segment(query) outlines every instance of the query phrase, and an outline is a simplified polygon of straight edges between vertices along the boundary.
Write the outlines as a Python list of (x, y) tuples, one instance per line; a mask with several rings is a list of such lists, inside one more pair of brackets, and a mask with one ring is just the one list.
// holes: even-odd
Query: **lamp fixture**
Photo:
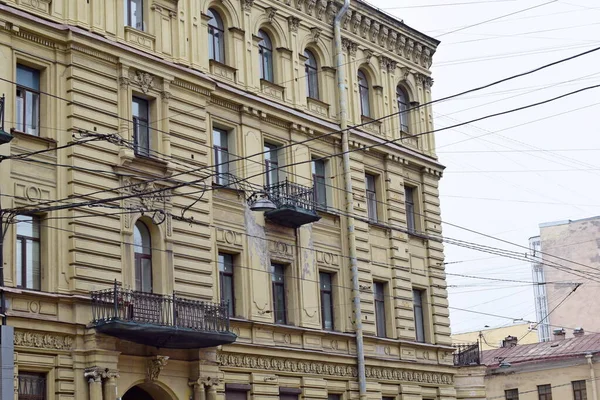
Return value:
[(263, 191), (258, 192), (253, 192), (247, 200), (251, 211), (268, 211), (277, 209), (277, 207), (270, 198), (267, 192)]

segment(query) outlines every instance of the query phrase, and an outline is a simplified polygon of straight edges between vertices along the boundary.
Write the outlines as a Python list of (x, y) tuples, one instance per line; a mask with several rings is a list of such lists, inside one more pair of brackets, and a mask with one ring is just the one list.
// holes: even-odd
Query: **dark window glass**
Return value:
[(209, 58), (218, 62), (223, 63), (225, 62), (224, 39), (224, 26), (221, 18), (218, 13), (211, 9), (208, 8), (207, 15), (211, 18), (208, 23), (209, 43)]
[(229, 159), (228, 132), (221, 129), (213, 128), (213, 141), (214, 159), (216, 174), (215, 179), (215, 183), (225, 186), (229, 184)]
[(369, 84), (367, 79), (365, 75), (362, 71), (358, 71), (358, 79), (359, 91), (361, 110), (361, 116), (371, 117), (370, 106)]
[(421, 342), (425, 342), (425, 329), (424, 322), (423, 299), (424, 291), (415, 289), (413, 289), (413, 305), (414, 313), (415, 327), (416, 341)]
[(279, 396), (279, 400), (298, 400), (298, 396), (297, 394), (285, 393), (280, 393)]
[(375, 176), (368, 174), (365, 175), (366, 187), (367, 209), (368, 213), (368, 217), (371, 222), (378, 222), (377, 209), (377, 197), (375, 181)]
[(16, 244), (16, 266), (17, 274), (16, 279), (18, 287), (36, 290), (41, 290), (41, 265), (40, 218), (36, 216), (20, 215), (16, 219), (16, 227), (17, 231)]
[(405, 195), (405, 204), (406, 210), (407, 228), (410, 233), (411, 233), (416, 231), (415, 216), (414, 190), (412, 187), (406, 186), (404, 187)]
[(382, 400), (395, 400), (395, 397), (382, 397)]
[(149, 104), (148, 100), (137, 97), (133, 97), (132, 102), (133, 127), (134, 129), (134, 144), (135, 152), (137, 155), (150, 156), (151, 141), (150, 137), (149, 120), (150, 119), (149, 112)]
[(142, 31), (144, 30), (144, 24), (143, 20), (144, 14), (143, 9), (144, 4), (143, 0), (124, 0), (125, 7), (126, 25)]
[(409, 131), (409, 121), (408, 102), (406, 93), (401, 86), (397, 86), (396, 91), (397, 99), (397, 103), (399, 114), (400, 127), (401, 131), (408, 133)]
[(225, 400), (247, 400), (248, 398), (248, 392), (246, 391), (236, 390), (232, 390), (226, 389), (225, 392)]
[(234, 285), (234, 271), (233, 254), (218, 253), (218, 262), (221, 293), (221, 300), (228, 303), (229, 315), (234, 317), (235, 308)]
[(551, 385), (547, 384), (548, 385), (541, 385), (537, 386), (538, 390), (538, 400), (552, 400), (552, 394)]
[(573, 396), (574, 400), (587, 400), (587, 395), (586, 382), (585, 380), (582, 380), (578, 381), (574, 381), (572, 382), (573, 392)]
[(18, 400), (46, 400), (46, 375), (44, 374), (31, 373), (19, 372), (18, 379)]
[(279, 173), (278, 164), (279, 166), (278, 157), (278, 150), (276, 145), (265, 143), (264, 148), (265, 165), (266, 181), (266, 185), (268, 186), (279, 183)]
[(137, 221), (134, 227), (134, 243), (135, 265), (135, 276), (136, 290), (151, 293), (152, 291), (152, 257), (151, 238), (149, 230), (145, 223)]
[(314, 99), (319, 99), (318, 74), (318, 69), (316, 59), (312, 52), (305, 50), (304, 55), (307, 59), (305, 62), (305, 74), (307, 86), (307, 96)]
[(272, 82), (274, 81), (273, 66), (273, 52), (272, 43), (270, 38), (268, 34), (262, 30), (259, 30), (258, 35), (262, 40), (259, 43), (259, 58), (260, 78), (267, 81)]
[(519, 400), (519, 394), (518, 389), (510, 389), (505, 391), (505, 399), (508, 400)]
[(385, 284), (382, 282), (374, 282), (374, 298), (375, 308), (376, 330), (377, 336), (382, 337), (386, 337), (386, 323), (385, 300)]
[(285, 266), (278, 264), (272, 264), (272, 275), (273, 306), (274, 322), (277, 324), (287, 324), (285, 284)]
[(313, 190), (315, 203), (319, 206), (324, 207), (328, 206), (327, 205), (326, 174), (326, 168), (324, 160), (313, 160), (311, 165), (312, 169), (313, 181), (314, 188)]
[(40, 108), (40, 71), (21, 65), (17, 65), (16, 105), (16, 130), (32, 135), (39, 136)]
[(319, 275), (320, 288), (321, 302), (321, 306), (322, 326), (324, 330), (334, 330), (334, 311), (333, 302), (332, 279), (332, 274), (330, 273), (320, 272)]
[(341, 395), (337, 394), (328, 394), (328, 399), (326, 400), (341, 400)]

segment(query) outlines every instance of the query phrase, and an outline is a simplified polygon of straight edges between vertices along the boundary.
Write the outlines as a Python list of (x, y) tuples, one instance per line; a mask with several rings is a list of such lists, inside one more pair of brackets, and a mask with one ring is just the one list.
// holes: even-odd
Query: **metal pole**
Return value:
[(345, 187), (345, 202), (346, 219), (348, 226), (348, 245), (352, 279), (353, 305), (355, 321), (357, 354), (358, 379), (360, 400), (366, 400), (367, 395), (362, 320), (356, 244), (356, 238), (354, 218), (353, 196), (350, 165), (348, 119), (347, 88), (345, 82), (345, 72), (341, 33), (341, 21), (350, 5), (350, 0), (344, 0), (344, 4), (334, 19), (334, 41), (336, 56), (336, 64), (340, 122), (340, 127), (342, 134), (343, 168)]
[(597, 385), (594, 368), (593, 363), (593, 354), (589, 353), (591, 354), (586, 354), (585, 357), (590, 367), (590, 378), (592, 387), (593, 399), (594, 400), (599, 400), (598, 398)]

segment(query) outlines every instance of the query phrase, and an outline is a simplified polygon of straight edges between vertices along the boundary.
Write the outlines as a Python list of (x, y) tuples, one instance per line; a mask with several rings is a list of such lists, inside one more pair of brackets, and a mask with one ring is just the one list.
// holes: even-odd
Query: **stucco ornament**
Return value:
[(133, 81), (140, 86), (141, 89), (143, 93), (148, 93), (153, 86), (154, 82), (154, 77), (150, 74), (145, 72), (137, 71), (136, 71), (133, 77)]
[(151, 381), (155, 381), (159, 378), (160, 373), (167, 364), (169, 357), (167, 356), (162, 356), (158, 355), (149, 359), (147, 365), (147, 379)]

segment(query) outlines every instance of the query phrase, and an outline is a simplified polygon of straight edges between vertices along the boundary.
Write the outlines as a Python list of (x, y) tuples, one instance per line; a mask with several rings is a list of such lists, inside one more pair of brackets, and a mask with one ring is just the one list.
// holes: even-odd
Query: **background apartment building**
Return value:
[[(340, 134), (340, 115), (332, 23), (343, 4), (332, 0), (188, 1), (161, 0), (7, 1), (0, 4), (0, 92), (5, 93), (4, 126), (15, 138), (1, 147), (0, 177), (5, 235), (3, 243), (6, 326), (14, 328), (14, 338), (2, 344), (2, 362), (14, 361), (14, 397), (26, 399), (248, 399), (339, 399), (364, 398), (448, 400), (456, 398), (442, 243), (431, 238), (441, 235), (438, 184), (443, 168), (436, 160), (431, 107), (422, 105), (431, 100), (430, 60), (439, 42), (356, 0), (342, 19), (343, 72), (351, 130), (350, 162), (353, 215), (347, 215)], [(353, 216), (357, 264), (358, 309), (353, 308), (349, 218)], [(363, 324), (366, 392), (361, 391), (356, 327)], [(4, 382), (12, 382), (13, 372), (3, 369)]]
[(534, 286), (536, 317), (539, 322), (538, 333), (540, 341), (553, 340), (555, 330), (564, 330), (568, 339), (580, 330), (591, 333), (600, 333), (600, 321), (596, 318), (600, 310), (600, 301), (596, 295), (599, 282), (600, 261), (598, 241), (600, 240), (600, 217), (593, 217), (579, 220), (553, 222), (540, 224), (540, 235), (530, 239), (530, 248), (532, 253), (542, 257), (543, 261), (532, 263), (533, 281), (542, 284)]

